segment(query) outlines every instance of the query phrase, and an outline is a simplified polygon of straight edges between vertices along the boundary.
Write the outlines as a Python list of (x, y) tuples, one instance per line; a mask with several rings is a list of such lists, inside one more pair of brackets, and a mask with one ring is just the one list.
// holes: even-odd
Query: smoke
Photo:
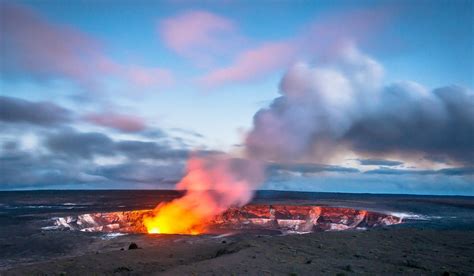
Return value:
[(187, 173), (177, 185), (177, 189), (186, 191), (184, 196), (169, 203), (157, 206), (153, 217), (145, 219), (144, 223), (150, 233), (178, 233), (191, 234), (200, 233), (205, 230), (206, 221), (233, 206), (243, 206), (251, 200), (254, 191), (264, 180), (264, 169), (261, 162), (253, 160), (232, 158), (222, 154), (212, 154), (204, 156), (193, 156), (188, 160)]
[(322, 156), (327, 154), (327, 150), (337, 146), (333, 139), (343, 136), (350, 128), (354, 120), (361, 115), (359, 110), (370, 108), (371, 103), (369, 98), (373, 98), (381, 85), (382, 71), (381, 66), (367, 56), (363, 55), (353, 48), (349, 48), (333, 62), (320, 67), (314, 67), (305, 63), (299, 63), (290, 68), (280, 83), (280, 93), (283, 95), (275, 99), (269, 107), (258, 111), (254, 117), (254, 126), (246, 139), (247, 151), (249, 155), (264, 159), (279, 161), (297, 160), (308, 155), (315, 155)]
[(462, 163), (474, 163), (474, 95), (472, 90), (454, 86), (441, 88), (431, 91), (414, 82), (399, 82), (384, 88), (382, 81), (383, 69), (376, 61), (361, 53), (355, 47), (351, 46), (344, 49), (334, 60), (318, 66), (302, 63), (297, 64), (290, 68), (280, 83), (280, 97), (276, 98), (268, 108), (261, 109), (254, 117), (254, 125), (246, 140), (247, 153), (254, 158), (277, 161), (296, 161), (306, 158), (328, 159), (342, 150), (379, 155), (394, 153), (420, 153), (426, 156), (440, 156)]
[(431, 91), (414, 82), (401, 82), (385, 87), (383, 83), (383, 68), (376, 61), (360, 52), (354, 46), (348, 46), (330, 60), (315, 66), (305, 63), (297, 63), (287, 71), (280, 83), (280, 97), (274, 99), (269, 107), (259, 110), (254, 117), (253, 127), (245, 139), (245, 159), (234, 159), (224, 155), (211, 155), (190, 158), (187, 173), (177, 187), (186, 190), (184, 197), (157, 207), (154, 217), (145, 220), (149, 233), (201, 233), (205, 226), (205, 221), (233, 206), (242, 206), (251, 200), (253, 191), (264, 181), (264, 164), (269, 162), (292, 163), (315, 158), (319, 161), (330, 157), (342, 150), (379, 155), (396, 152), (416, 152), (431, 156), (442, 156), (458, 162), (473, 163), (474, 157), (474, 97), (472, 91), (461, 87), (447, 87)]

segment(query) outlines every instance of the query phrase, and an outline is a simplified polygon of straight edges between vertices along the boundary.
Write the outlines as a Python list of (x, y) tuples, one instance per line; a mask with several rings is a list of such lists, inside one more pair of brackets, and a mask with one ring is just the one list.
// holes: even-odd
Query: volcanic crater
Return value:
[[(360, 210), (349, 208), (308, 205), (275, 205), (251, 204), (240, 208), (230, 208), (223, 213), (212, 218), (204, 223), (204, 230), (198, 234), (220, 234), (232, 232), (258, 232), (271, 234), (304, 233), (323, 231), (336, 231), (352, 229), (362, 229), (398, 224), (402, 223), (402, 218), (386, 214), (364, 210)], [(153, 210), (133, 210), (127, 211), (83, 214), (56, 218), (54, 224), (58, 229), (69, 230), (77, 230), (87, 232), (122, 233), (149, 233), (143, 222), (145, 218), (153, 216)]]

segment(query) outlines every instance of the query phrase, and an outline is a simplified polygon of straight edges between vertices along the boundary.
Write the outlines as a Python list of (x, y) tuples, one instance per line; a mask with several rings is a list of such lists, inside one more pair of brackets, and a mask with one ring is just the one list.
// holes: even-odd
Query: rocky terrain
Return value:
[[(232, 209), (211, 221), (215, 228), (207, 234), (194, 236), (182, 235), (147, 235), (139, 231), (141, 218), (156, 205), (156, 197), (171, 200), (180, 195), (154, 191), (109, 191), (100, 193), (86, 191), (38, 192), (8, 193), (3, 195), (0, 206), (0, 275), (251, 275), (449, 275), (473, 275), (474, 222), (472, 197), (453, 197), (331, 194), (267, 193), (254, 200), (249, 208)], [(302, 226), (312, 225), (311, 233), (306, 233)]]
[[(0, 275), (350, 275), (354, 274), (373, 275), (397, 274), (402, 275), (471, 275), (474, 271), (474, 231), (426, 230), (411, 228), (385, 227), (362, 231), (344, 231), (318, 232), (301, 235), (289, 235), (281, 236), (254, 234), (240, 234), (228, 236), (214, 236), (204, 235), (192, 236), (132, 234), (109, 240), (89, 240), (75, 256), (64, 256), (28, 265), (24, 264), (5, 271), (0, 271)], [(64, 235), (57, 235), (56, 241), (68, 242)], [(54, 235), (53, 231), (45, 235)]]
[[(224, 213), (215, 217), (208, 222), (207, 233), (225, 233), (230, 230), (272, 230), (278, 233), (327, 231), (332, 230), (365, 229), (380, 226), (392, 225), (401, 223), (403, 219), (390, 215), (348, 208), (326, 207), (308, 205), (304, 206), (290, 205), (248, 205), (241, 208), (231, 208)], [(139, 210), (135, 211), (97, 213), (91, 213), (72, 216), (60, 217), (56, 219), (52, 228), (78, 230), (90, 232), (146, 233), (146, 229), (142, 222), (144, 217), (152, 215), (152, 210)]]

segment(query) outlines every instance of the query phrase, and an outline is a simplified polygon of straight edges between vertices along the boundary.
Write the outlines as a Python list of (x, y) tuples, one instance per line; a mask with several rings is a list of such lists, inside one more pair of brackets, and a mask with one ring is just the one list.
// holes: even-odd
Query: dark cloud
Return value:
[(158, 184), (173, 184), (177, 183), (183, 174), (184, 170), (184, 165), (181, 163), (173, 163), (166, 165), (152, 165), (140, 162), (132, 162), (111, 166), (102, 166), (92, 172), (93, 175), (101, 176), (114, 181), (118, 181), (134, 183), (145, 183)]
[(438, 174), (459, 176), (466, 175), (474, 175), (474, 167), (469, 167), (449, 168), (437, 170), (411, 170), (401, 169), (383, 168), (383, 167), (378, 169), (366, 171), (365, 174), (369, 174), (392, 175), (434, 175)]
[(15, 141), (8, 141), (2, 144), (2, 149), (7, 152), (10, 151), (12, 151), (18, 149), (18, 143)]
[(436, 172), (446, 175), (474, 175), (474, 167), (462, 167), (458, 168), (451, 168), (441, 169)]
[(174, 149), (162, 144), (159, 144), (154, 142), (132, 141), (121, 141), (116, 143), (115, 148), (116, 146), (117, 151), (121, 152), (131, 158), (138, 159), (159, 159), (163, 160), (170, 159), (183, 159), (188, 158), (189, 150), (185, 149)]
[[(73, 128), (54, 128), (53, 131), (43, 132), (39, 139), (40, 143), (35, 151), (27, 150), (22, 150), (18, 143), (12, 140), (3, 140), (0, 149), (0, 189), (38, 188), (47, 187), (78, 185), (98, 185), (115, 187), (129, 184), (131, 189), (136, 185), (146, 184), (157, 188), (164, 187), (169, 188), (182, 177), (185, 165), (185, 161), (191, 153), (187, 148), (172, 148), (165, 141), (161, 143), (129, 140), (121, 140), (115, 141), (105, 134), (94, 132), (79, 132)], [(118, 164), (110, 165), (99, 165), (94, 157), (113, 157)], [(201, 156), (221, 153), (216, 151), (202, 150), (193, 152), (193, 154)]]
[(57, 154), (70, 155), (68, 156), (75, 157), (90, 158), (96, 155), (103, 155), (110, 156), (115, 154), (114, 147), (114, 142), (107, 136), (101, 133), (92, 132), (90, 133), (82, 133), (67, 129), (51, 135), (46, 140), (46, 145), (51, 151)]
[[(144, 183), (160, 185), (169, 185), (181, 177), (184, 166), (184, 158), (189, 152), (185, 150), (176, 150), (150, 142), (124, 141), (115, 142), (106, 135), (99, 133), (83, 133), (68, 129), (61, 129), (61, 131), (52, 134), (44, 139), (44, 146), (50, 151), (24, 151), (15, 146), (10, 142), (3, 143), (0, 154), (0, 189), (16, 189), (24, 187), (37, 188), (44, 186), (67, 185), (75, 185), (83, 183), (89, 183), (113, 185), (123, 183), (135, 184)], [(121, 157), (119, 165), (106, 166), (96, 164), (94, 160), (96, 156)], [(143, 158), (150, 162), (142, 162)], [(159, 165), (150, 164), (155, 162)], [(146, 151), (147, 147), (150, 151)]]
[(46, 145), (50, 151), (59, 154), (67, 155), (73, 157), (80, 157), (89, 159), (95, 156), (124, 156), (134, 160), (148, 159), (163, 160), (180, 160), (188, 158), (189, 150), (181, 148), (175, 149), (164, 143), (151, 142), (134, 140), (123, 140), (115, 141), (106, 135), (101, 133), (93, 132), (79, 132), (69, 129), (62, 129), (50, 135), (46, 139)]
[(451, 164), (451, 163), (447, 157), (445, 156), (427, 155), (423, 157), (426, 160), (437, 163), (448, 164), (448, 165)]
[(383, 166), (396, 166), (404, 164), (402, 163), (404, 162), (390, 160), (378, 159), (357, 159), (357, 160), (361, 165), (370, 166), (368, 165)]
[(454, 86), (441, 88), (428, 93), (427, 97), (413, 99), (406, 95), (416, 93), (416, 91), (411, 91), (409, 87), (395, 85), (384, 91), (385, 102), (382, 109), (374, 113), (369, 113), (356, 121), (342, 139), (358, 151), (373, 153), (408, 152), (418, 152), (456, 160), (460, 162), (474, 164), (474, 93), (464, 88)]
[(55, 155), (37, 155), (32, 153), (19, 150), (10, 150), (8, 151), (3, 151), (0, 156), (0, 189), (16, 189), (24, 187), (39, 188), (46, 185), (52, 186), (56, 186), (66, 185), (70, 183), (76, 184), (102, 181), (106, 180), (101, 177), (88, 174), (84, 171), (87, 167), (85, 163), (64, 159), (63, 157)]
[(359, 172), (358, 169), (339, 166), (319, 164), (309, 164), (305, 163), (293, 164), (285, 164), (271, 163), (267, 166), (267, 170), (271, 175), (271, 173), (281, 171), (299, 173), (308, 174), (312, 173), (327, 172), (354, 173)]
[[(48, 186), (89, 183), (108, 183), (112, 181), (119, 181), (123, 183), (144, 183), (169, 184), (181, 176), (178, 172), (182, 166), (181, 161), (188, 157), (189, 150), (182, 148), (173, 148), (168, 144), (168, 140), (173, 139), (160, 129), (144, 129), (140, 122), (131, 121), (123, 116), (115, 116), (110, 127), (115, 127), (122, 131), (136, 131), (139, 136), (158, 138), (159, 142), (149, 142), (129, 140), (123, 140), (115, 141), (105, 134), (97, 132), (79, 132), (65, 125), (72, 122), (73, 112), (54, 104), (47, 102), (33, 102), (16, 98), (1, 96), (0, 101), (0, 120), (4, 126), (4, 135), (0, 150), (0, 183), (3, 188), (19, 188), (23, 187), (36, 188)], [(35, 151), (23, 151), (17, 141), (10, 140), (12, 136), (19, 135), (23, 133), (16, 125), (25, 123), (49, 127), (42, 129), (35, 129), (35, 136), (40, 139)], [(121, 165), (102, 167), (94, 163), (94, 157), (101, 156), (126, 158)], [(145, 159), (160, 162), (161, 166), (157, 166), (146, 164), (140, 161)], [(175, 163), (172, 167), (164, 164), (168, 161)]]
[(168, 134), (164, 131), (160, 129), (156, 128), (149, 128), (145, 130), (141, 133), (144, 137), (145, 137), (157, 139), (166, 138), (168, 137)]
[(0, 96), (0, 120), (9, 123), (27, 123), (37, 125), (48, 126), (61, 124), (69, 122), (72, 120), (72, 112), (51, 102), (35, 102), (12, 97)]

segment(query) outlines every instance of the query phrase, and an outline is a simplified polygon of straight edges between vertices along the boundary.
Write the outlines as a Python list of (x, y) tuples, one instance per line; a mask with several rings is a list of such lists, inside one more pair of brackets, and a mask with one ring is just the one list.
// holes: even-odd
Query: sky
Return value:
[(266, 164), (266, 179), (259, 189), (336, 192), (474, 195), (474, 5), (472, 1), (206, 1), (56, 1), (8, 1), (0, 0), (0, 190), (35, 189), (172, 189), (182, 176), (189, 156), (225, 153), (236, 157), (258, 159)]

